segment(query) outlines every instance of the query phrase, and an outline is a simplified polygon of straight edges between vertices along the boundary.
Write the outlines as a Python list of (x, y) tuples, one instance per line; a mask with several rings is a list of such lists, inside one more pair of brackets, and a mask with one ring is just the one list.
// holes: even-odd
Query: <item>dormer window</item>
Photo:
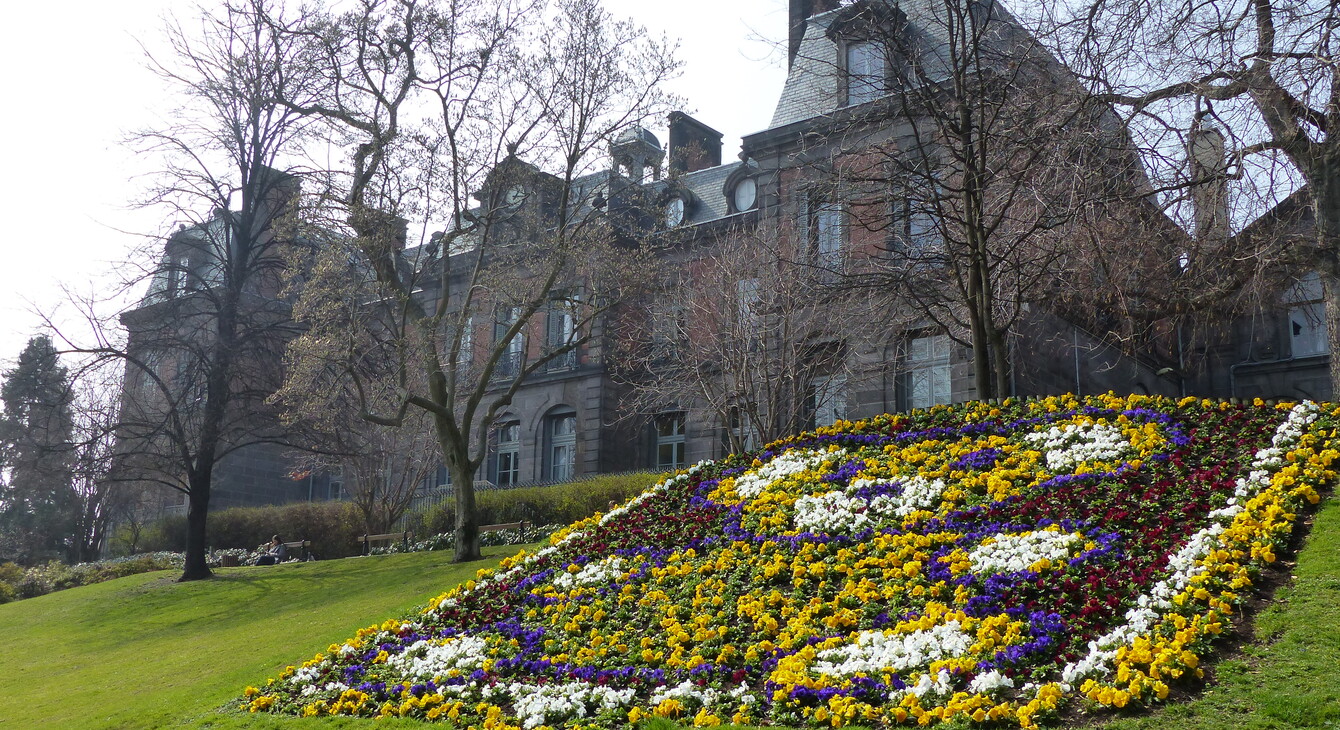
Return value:
[(888, 94), (887, 73), (887, 59), (884, 47), (876, 41), (868, 40), (855, 40), (845, 43), (845, 63), (847, 94), (847, 106), (853, 106), (866, 103)]
[(742, 212), (752, 209), (755, 205), (757, 201), (757, 184), (754, 178), (750, 177), (741, 179), (735, 186), (732, 197), (733, 206), (736, 212)]
[(745, 163), (737, 167), (727, 178), (722, 188), (722, 192), (728, 201), (730, 214), (737, 214), (752, 210), (759, 204), (759, 170), (750, 160)]
[(839, 68), (839, 91), (842, 104), (846, 106), (858, 106), (886, 96), (891, 90), (891, 77), (905, 42), (909, 39), (910, 29), (905, 15), (895, 6), (870, 2), (858, 2), (849, 6), (830, 23), (827, 33), (837, 46), (837, 56), (833, 61)]
[(673, 228), (679, 226), (684, 222), (685, 214), (685, 203), (682, 197), (675, 196), (669, 199), (664, 205), (664, 222), (667, 228)]

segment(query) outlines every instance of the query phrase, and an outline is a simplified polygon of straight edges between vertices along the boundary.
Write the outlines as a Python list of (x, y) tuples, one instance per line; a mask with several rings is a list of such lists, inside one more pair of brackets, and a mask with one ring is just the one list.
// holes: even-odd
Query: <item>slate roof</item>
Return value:
[(830, 11), (810, 18), (773, 116), (770, 127), (778, 127), (813, 117), (835, 109), (838, 102), (838, 83), (836, 61), (836, 45), (825, 35), (830, 25), (840, 11)]
[(744, 163), (737, 161), (718, 166), (696, 171), (683, 176), (683, 183), (695, 197), (696, 204), (685, 223), (690, 224), (702, 223), (725, 217), (728, 213), (729, 208), (723, 188), (726, 178)]
[[(832, 24), (850, 8), (841, 8), (812, 16), (808, 21), (805, 32), (771, 121), (771, 129), (832, 112), (839, 107), (839, 75), (837, 43), (826, 35)], [(934, 60), (946, 58), (947, 41), (943, 37), (942, 24), (935, 21), (936, 4), (925, 0), (904, 0), (900, 2), (872, 1), (893, 7), (905, 14), (907, 32), (913, 35), (918, 56), (932, 78), (938, 76), (933, 69)], [(996, 3), (991, 10), (1009, 23), (1010, 17)]]

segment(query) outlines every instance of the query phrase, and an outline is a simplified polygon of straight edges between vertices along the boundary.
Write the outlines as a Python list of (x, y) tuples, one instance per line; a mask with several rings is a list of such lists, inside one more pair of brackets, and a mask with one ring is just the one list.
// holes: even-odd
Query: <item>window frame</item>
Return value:
[[(560, 408), (551, 411), (544, 419), (544, 470), (545, 480), (551, 482), (569, 481), (576, 476), (578, 441), (577, 412), (572, 408)], [(572, 427), (569, 432), (559, 433), (559, 424), (570, 421)], [(558, 457), (560, 450), (566, 451), (568, 457), (566, 461), (561, 461)]]
[[(524, 360), (525, 335), (523, 330), (518, 330), (512, 338), (501, 344), (503, 350), (495, 365), (493, 373), (494, 378), (516, 377), (521, 371)], [(494, 347), (497, 348), (509, 329), (519, 320), (521, 310), (520, 306), (499, 307), (494, 326)]]
[[(494, 432), (495, 444), (492, 467), (494, 484), (498, 486), (516, 486), (520, 480), (520, 466), (521, 440), (520, 421), (512, 419), (500, 422)], [(504, 457), (507, 457), (508, 468), (504, 469)], [(504, 439), (510, 434), (513, 438)], [(504, 474), (510, 475), (506, 480)]]
[[(901, 399), (904, 411), (953, 403), (952, 363), (953, 357), (953, 343), (947, 334), (921, 333), (909, 336), (906, 340), (901, 370)], [(916, 394), (918, 377), (927, 377), (928, 392), (923, 400)], [(925, 342), (928, 352), (926, 357), (916, 357), (917, 342)], [(940, 355), (935, 352), (943, 344), (944, 353)], [(941, 394), (937, 385), (944, 385)]]
[[(657, 469), (663, 471), (676, 471), (686, 466), (687, 428), (687, 414), (682, 411), (670, 411), (658, 414), (653, 419), (652, 428), (655, 439), (652, 463)], [(670, 463), (666, 462), (663, 456), (666, 446), (670, 449), (671, 456)], [(670, 433), (663, 431), (662, 424), (671, 424)]]
[[(839, 45), (843, 107), (852, 107), (870, 103), (889, 96), (892, 92), (891, 84), (892, 78), (889, 49), (877, 40), (868, 35), (846, 37)], [(868, 48), (872, 51), (862, 65), (873, 65), (876, 60), (881, 68), (879, 73), (866, 73), (856, 74), (853, 70), (853, 50)], [(858, 87), (862, 93), (857, 93)]]

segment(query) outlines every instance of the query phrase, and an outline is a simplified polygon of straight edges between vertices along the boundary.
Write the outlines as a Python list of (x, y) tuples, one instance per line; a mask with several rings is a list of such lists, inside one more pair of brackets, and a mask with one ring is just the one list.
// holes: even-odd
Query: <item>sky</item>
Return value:
[[(175, 106), (163, 82), (148, 69), (144, 49), (156, 47), (167, 10), (189, 19), (193, 5), (177, 0), (68, 0), (56, 7), (20, 2), (9, 7), (0, 34), (0, 77), (8, 108), (0, 117), (0, 141), (6, 148), (6, 174), (0, 177), (0, 198), (9, 218), (0, 233), (0, 364), (8, 366), (48, 318), (82, 345), (91, 337), (71, 298), (103, 297), (118, 290), (136, 251), (173, 225), (162, 212), (135, 208), (151, 165), (131, 152), (123, 142), (133, 131), (151, 127)], [(689, 101), (685, 111), (724, 134), (723, 158), (732, 159), (742, 136), (766, 128), (785, 78), (786, 0), (603, 0), (613, 15), (631, 18), (655, 34), (679, 40), (684, 74), (667, 87)], [(651, 129), (665, 143), (666, 130)]]

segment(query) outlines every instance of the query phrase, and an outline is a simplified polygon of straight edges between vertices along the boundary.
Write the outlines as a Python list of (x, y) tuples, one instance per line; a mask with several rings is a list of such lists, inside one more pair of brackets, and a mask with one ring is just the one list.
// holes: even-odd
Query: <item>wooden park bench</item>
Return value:
[(399, 540), (407, 551), (410, 543), (413, 539), (413, 532), (406, 531), (401, 533), (386, 533), (373, 535), (365, 534), (358, 538), (362, 548), (362, 555), (369, 555), (373, 543), (386, 543), (387, 546)]
[(523, 543), (525, 539), (526, 530), (530, 523), (521, 520), (520, 522), (485, 525), (478, 528), (478, 532), (481, 534), (489, 532), (495, 532), (507, 530), (519, 530)]
[(297, 555), (300, 550), (299, 560), (308, 561), (311, 557), (310, 549), (312, 544), (311, 540), (301, 540), (281, 543), (285, 546), (290, 557)]

